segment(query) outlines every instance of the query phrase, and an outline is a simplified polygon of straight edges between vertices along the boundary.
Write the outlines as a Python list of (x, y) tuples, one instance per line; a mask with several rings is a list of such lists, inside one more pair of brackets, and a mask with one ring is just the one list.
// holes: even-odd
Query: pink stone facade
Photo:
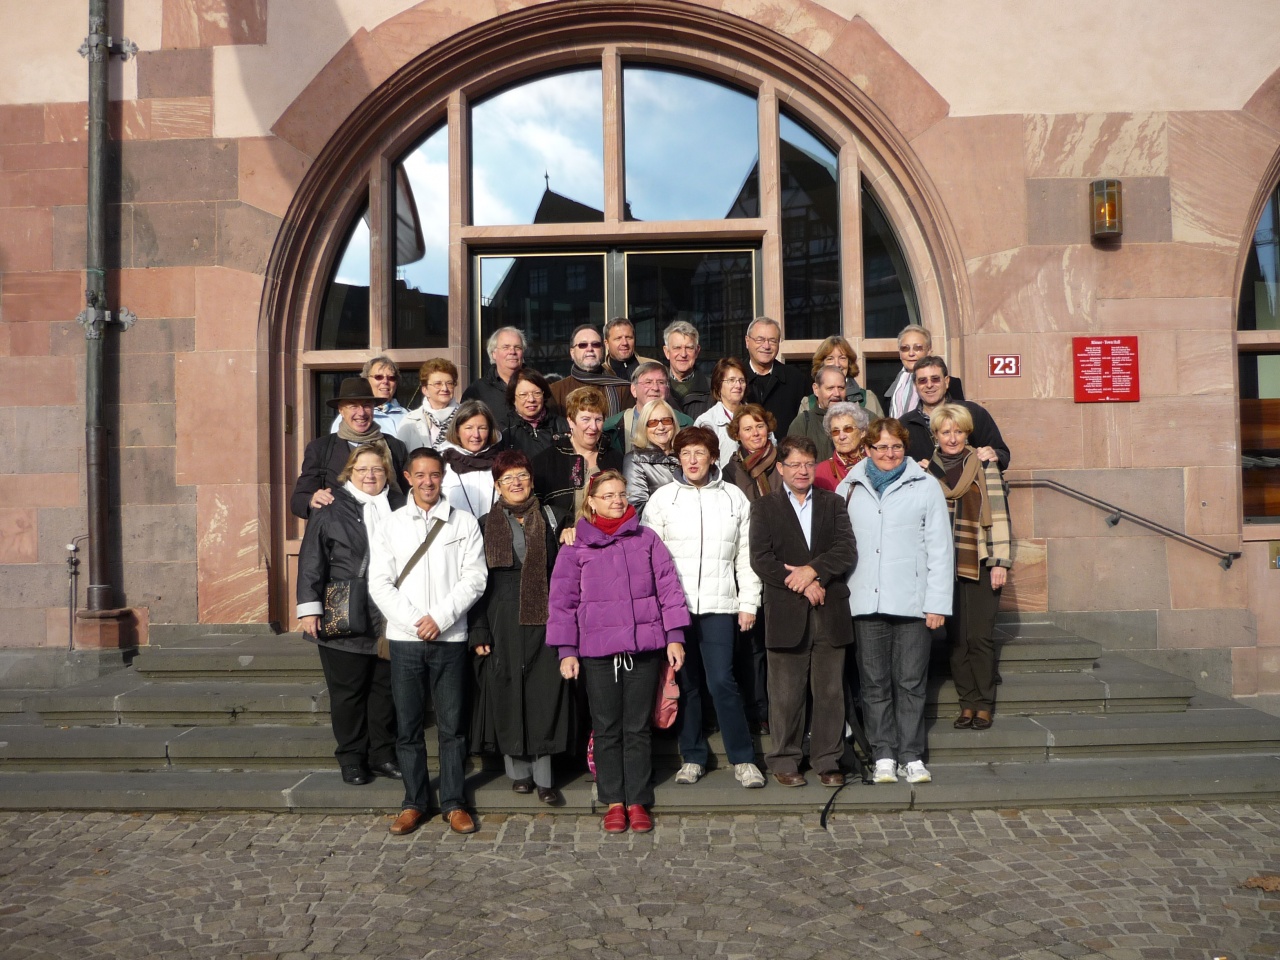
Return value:
[[(1046, 477), (1081, 489), (1245, 557), (1225, 572), (1214, 558), (1130, 523), (1108, 527), (1101, 512), (1048, 490), (1018, 488), (1011, 494), (1018, 554), (1004, 608), (1031, 616), (1048, 613), (1103, 642), (1182, 672), (1216, 693), (1280, 694), (1280, 571), (1268, 567), (1269, 530), (1242, 522), (1235, 327), (1241, 273), (1262, 204), (1280, 177), (1280, 35), (1262, 82), (1231, 109), (1155, 110), (1139, 103), (1099, 112), (959, 112), (913, 61), (870, 23), (830, 2), (659, 1), (652, 12), (695, 33), (715, 23), (847, 90), (886, 147), (870, 166), (897, 184), (890, 216), (920, 218), (905, 238), (916, 279), (968, 394), (993, 412), (1015, 456), (1009, 478)], [(340, 127), (365, 113), (417, 63), (428, 78), (434, 51), (484, 45), (484, 27), (569, 8), (613, 8), (620, 23), (634, 4), (427, 0), (352, 31), (320, 68), (291, 79), (297, 92), (252, 136), (226, 136), (218, 66), (238, 50), (259, 47), (287, 27), (290, 4), (264, 0), (161, 0), (157, 45), (138, 56), (134, 95), (113, 103), (112, 131), (119, 144), (119, 182), (110, 211), (110, 299), (141, 318), (130, 332), (109, 334), (108, 404), (116, 447), (112, 521), (122, 546), (117, 585), (122, 605), (146, 608), (151, 623), (288, 621), (291, 526), (282, 507), (303, 438), (295, 430), (307, 401), (296, 373), (296, 315), (324, 282), (319, 267), (289, 261), (294, 226), (324, 220), (306, 206), (345, 188), (316, 172)], [(74, 319), (82, 305), (86, 177), (85, 104), (0, 103), (0, 447), (9, 453), (0, 480), (0, 646), (60, 646), (66, 642), (65, 544), (84, 532), (84, 338)], [(1137, 335), (1143, 399), (1137, 404), (1076, 404), (1073, 400), (1071, 337)], [(1086, 216), (1088, 182), (1118, 177), (1124, 188), (1125, 239), (1110, 247), (1091, 244)], [(1020, 354), (1021, 378), (988, 379), (988, 354)], [(311, 283), (281, 315), (279, 286), (284, 275), (311, 275)], [(469, 357), (463, 323), (452, 353)]]

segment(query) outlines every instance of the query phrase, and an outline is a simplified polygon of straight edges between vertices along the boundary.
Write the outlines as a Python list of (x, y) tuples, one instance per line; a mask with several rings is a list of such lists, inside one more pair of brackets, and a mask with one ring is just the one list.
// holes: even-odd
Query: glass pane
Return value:
[(370, 235), (367, 219), (367, 205), (357, 217), (325, 295), (318, 324), (315, 349), (369, 349), (370, 334)]
[(869, 339), (894, 338), (908, 324), (919, 323), (917, 302), (913, 283), (900, 245), (890, 224), (864, 182), (861, 191), (865, 320), (864, 337)]
[(602, 324), (605, 318), (605, 259), (603, 254), (478, 257), (481, 332), (477, 342), (483, 344), (491, 333), (499, 327), (510, 325), (523, 329), (530, 343), (524, 362), (543, 373), (567, 374), (572, 364), (569, 354), (569, 339), (573, 328), (582, 323)]
[(1254, 243), (1246, 264), (1241, 291), (1238, 319), (1238, 330), (1269, 330), (1280, 329), (1280, 285), (1280, 247), (1278, 243), (1280, 236), (1280, 188), (1267, 200), (1254, 236)]
[(742, 355), (746, 327), (756, 314), (755, 299), (754, 252), (742, 251), (681, 252), (644, 254), (634, 253), (626, 256), (627, 296), (627, 315), (636, 325), (638, 352), (661, 359), (661, 333), (669, 323), (679, 320), (691, 322), (699, 331), (701, 348), (698, 367), (709, 373), (716, 360), (725, 355)]
[(783, 280), (785, 332), (788, 339), (821, 339), (841, 332), (838, 160), (836, 153), (783, 111), (780, 117), (780, 153)]
[[(313, 376), (312, 436), (322, 435), (330, 430), (336, 414), (334, 410), (327, 406), (327, 402), (337, 396), (343, 380), (352, 377), (359, 377), (359, 368), (345, 371), (316, 371)], [(396, 395), (398, 401), (408, 409), (412, 400), (414, 406), (419, 405), (415, 397), (418, 393), (419, 380), (417, 363), (399, 367), (400, 375)]]
[(873, 393), (883, 402), (884, 395), (902, 368), (901, 360), (895, 358), (866, 358), (862, 364), (866, 377), (866, 387), (869, 393)]
[(627, 65), (623, 75), (627, 219), (644, 220), (721, 219), (759, 216), (757, 107), (755, 97), (716, 82), (665, 69)]
[(575, 222), (599, 222), (603, 220), (603, 112), (601, 71), (597, 67), (546, 76), (516, 85), (475, 104), (471, 110), (471, 189), (473, 224), (480, 225)]
[(443, 126), (433, 132), (396, 166), (395, 213), (396, 234), (395, 243), (396, 281), (393, 288), (394, 307), (391, 344), (395, 348), (445, 347), (448, 342), (448, 268), (449, 214), (448, 129)]
[(1245, 520), (1268, 520), (1280, 517), (1280, 354), (1242, 354), (1239, 358), (1242, 466), (1244, 512)]

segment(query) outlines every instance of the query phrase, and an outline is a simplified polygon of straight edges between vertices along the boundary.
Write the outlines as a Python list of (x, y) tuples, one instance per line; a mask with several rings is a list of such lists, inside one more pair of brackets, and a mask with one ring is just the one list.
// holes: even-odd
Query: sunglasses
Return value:
[(581, 341), (574, 344), (574, 348), (581, 350), (590, 348), (599, 349), (603, 347), (603, 342), (599, 341), (589, 342)]
[(398, 376), (394, 375), (373, 374), (370, 378), (376, 381), (381, 382), (389, 381), (394, 382), (398, 381)]
[(646, 421), (646, 427), (651, 429), (660, 426), (670, 426), (674, 424), (674, 419), (671, 417), (663, 417), (659, 418), (654, 418)]

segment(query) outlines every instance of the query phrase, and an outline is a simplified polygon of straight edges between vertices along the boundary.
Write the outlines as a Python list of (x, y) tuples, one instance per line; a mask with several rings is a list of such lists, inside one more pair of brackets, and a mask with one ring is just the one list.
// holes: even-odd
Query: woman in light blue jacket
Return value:
[(939, 483), (906, 455), (910, 434), (897, 419), (883, 418), (871, 423), (863, 440), (868, 456), (853, 467), (836, 490), (845, 497), (857, 545), (858, 564), (848, 578), (851, 612), (854, 618), (864, 723), (876, 763), (874, 777), (876, 783), (893, 783), (902, 775), (911, 783), (928, 782), (932, 777), (922, 761), (925, 749), (924, 712), (932, 630), (941, 627), (952, 608), (954, 561), (951, 528), (945, 499)]

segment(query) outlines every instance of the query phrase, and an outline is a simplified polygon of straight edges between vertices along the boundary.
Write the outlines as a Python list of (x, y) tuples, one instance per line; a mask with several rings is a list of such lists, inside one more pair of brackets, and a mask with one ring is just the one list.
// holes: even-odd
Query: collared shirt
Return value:
[[(398, 430), (401, 423), (407, 414), (407, 410), (393, 397), (384, 404), (374, 408), (374, 421), (384, 435), (398, 438)], [(334, 419), (330, 432), (335, 434), (338, 430), (341, 422), (341, 413)]]
[(812, 548), (811, 538), (814, 494), (812, 486), (807, 492), (803, 501), (799, 500), (790, 487), (784, 485), (788, 501), (795, 512), (808, 547)]

